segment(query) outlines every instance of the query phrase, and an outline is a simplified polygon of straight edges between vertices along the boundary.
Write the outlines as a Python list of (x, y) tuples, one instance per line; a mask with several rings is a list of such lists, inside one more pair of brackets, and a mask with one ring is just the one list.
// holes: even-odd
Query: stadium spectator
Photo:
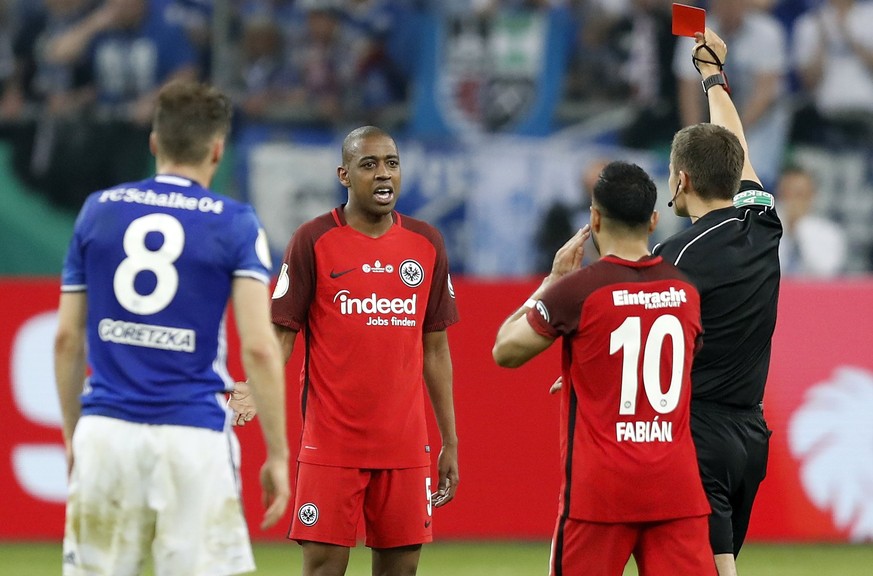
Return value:
[(815, 207), (817, 184), (812, 174), (799, 167), (788, 167), (781, 174), (776, 191), (784, 226), (784, 231), (779, 250), (780, 264), (783, 276), (790, 276), (820, 278), (831, 278), (843, 272), (845, 268), (847, 255), (847, 239), (843, 229), (827, 218), (816, 212)]
[(239, 104), (246, 118), (255, 120), (287, 117), (288, 111), (285, 103), (291, 83), (285, 59), (284, 44), (281, 28), (273, 19), (266, 17), (244, 19), (241, 43), (241, 68), (239, 82)]
[(149, 143), (156, 155), (157, 175), (144, 181), (126, 183), (90, 195), (80, 213), (64, 264), (54, 362), (70, 474), (63, 556), (64, 574), (139, 574), (150, 553), (156, 574), (235, 574), (255, 570), (254, 562), (240, 499), (238, 479), (239, 453), (223, 394), (234, 385), (225, 365), (224, 322), (228, 299), (232, 299), (240, 338), (243, 366), (253, 381), (252, 392), (259, 401), (268, 454), (260, 476), (267, 510), (261, 527), (268, 527), (283, 517), (289, 497), (288, 449), (285, 426), (284, 384), (279, 345), (269, 325), (268, 292), (270, 265), (266, 237), (251, 207), (207, 190), (223, 155), (231, 111), (230, 100), (211, 88), (190, 82), (167, 85), (159, 95)]
[(197, 52), (198, 58), (198, 67), (204, 77), (211, 77), (212, 34), (213, 0), (157, 0), (163, 3), (161, 16), (167, 24), (177, 26), (184, 30), (190, 42)]
[(609, 108), (614, 108), (617, 102), (627, 100), (629, 94), (627, 82), (615, 70), (621, 69), (624, 46), (617, 46), (610, 36), (619, 24), (629, 18), (627, 7), (616, 7), (607, 2), (574, 2), (571, 9), (575, 31), (574, 46), (571, 52), (565, 76), (564, 101), (580, 103), (586, 108), (602, 108), (601, 102), (608, 102)]
[(297, 19), (298, 9), (296, 0), (237, 0), (234, 4), (237, 14), (243, 18), (255, 18), (272, 17), (281, 22), (289, 22)]
[(793, 39), (793, 51), (797, 71), (803, 87), (812, 97), (796, 114), (793, 135), (794, 141), (817, 145), (851, 147), (870, 144), (873, 133), (873, 39), (869, 33), (873, 23), (873, 3), (850, 0), (827, 0), (818, 8), (805, 13), (796, 21)]
[[(542, 219), (536, 237), (536, 247), (538, 256), (537, 269), (545, 273), (551, 270), (554, 254), (575, 231), (582, 228), (590, 223), (591, 193), (599, 178), (602, 170), (608, 163), (605, 159), (596, 159), (588, 164), (581, 175), (579, 183), (579, 203), (570, 205), (563, 202), (556, 202), (549, 207)], [(586, 252), (589, 256), (582, 264), (586, 264), (592, 261), (591, 255), (596, 253), (596, 249), (590, 241), (586, 247)]]
[(93, 76), (86, 58), (59, 64), (52, 61), (46, 49), (52, 39), (77, 25), (94, 6), (92, 0), (46, 0), (40, 8), (24, 12), (14, 41), (15, 69), (7, 84), (0, 109), (8, 128), (13, 150), (12, 165), (23, 181), (44, 194), (57, 205), (66, 208), (78, 209), (86, 195), (102, 185), (87, 168), (86, 160), (75, 148), (81, 144), (78, 136), (83, 117), (87, 117), (94, 98)]
[(679, 111), (676, 96), (677, 82), (672, 70), (672, 63), (676, 42), (672, 32), (672, 20), (669, 0), (634, 0), (632, 9), (629, 14), (618, 22), (610, 36), (612, 40), (622, 51), (622, 75), (630, 90), (630, 100), (633, 110), (630, 123), (620, 132), (620, 142), (626, 146), (645, 149), (668, 146), (673, 134), (679, 129)]
[[(727, 47), (708, 27), (705, 35), (697, 33), (695, 46), (684, 55), (695, 57), (709, 105), (710, 122), (688, 126), (677, 133), (671, 146), (669, 188), (672, 192), (671, 206), (677, 216), (690, 218), (692, 225), (656, 246), (652, 251), (685, 272), (700, 292), (702, 305), (703, 346), (692, 367), (691, 431), (696, 445), (703, 483), (712, 508), (710, 519), (710, 541), (720, 576), (736, 574), (736, 558), (744, 541), (757, 490), (766, 473), (770, 432), (764, 419), (762, 402), (769, 369), (771, 341), (775, 327), (780, 278), (778, 251), (783, 228), (773, 206), (773, 196), (764, 191), (751, 161), (740, 116), (727, 91), (721, 65), (713, 62), (725, 63)], [(759, 50), (754, 57), (766, 61), (775, 53)]]
[[(402, 29), (398, 24), (398, 19), (405, 14), (401, 3), (395, 0), (351, 0), (346, 3), (344, 12), (345, 20), (363, 39), (356, 72), (358, 89), (354, 91), (350, 106), (354, 110), (359, 110), (362, 119), (369, 122), (378, 122), (383, 125), (389, 120), (392, 110), (405, 102), (407, 94), (407, 79), (403, 71), (402, 62), (396, 62), (392, 56), (400, 51), (396, 37), (401, 37), (400, 43), (404, 42)], [(395, 112), (394, 116), (404, 116)]]
[[(592, 192), (591, 225), (579, 230), (555, 255), (552, 270), (528, 301), (508, 318), (499, 329), (493, 349), (494, 360), (503, 367), (519, 367), (563, 336), (561, 413), (562, 483), (559, 499), (559, 514), (552, 542), (550, 574), (588, 574), (620, 576), (632, 554), (644, 575), (717, 574), (707, 538), (708, 505), (699, 474), (689, 424), (692, 361), (701, 339), (700, 295), (683, 273), (649, 251), (649, 234), (657, 227), (656, 187), (649, 176), (636, 165), (615, 161), (604, 168)], [(584, 242), (590, 234), (603, 257), (580, 270)], [(670, 346), (662, 345), (669, 335)]]
[(4, 121), (11, 116), (16, 115), (23, 99), (16, 76), (16, 62), (14, 46), (20, 25), (18, 15), (8, 2), (0, 2), (0, 86), (2, 90), (0, 94), (0, 120)]
[(393, 19), (387, 18), (383, 3), (373, 6), (356, 3), (353, 7), (339, 0), (304, 0), (291, 7), (257, 5), (247, 7), (242, 20), (258, 22), (266, 15), (281, 28), (283, 38), (285, 60), (280, 76), (281, 87), (271, 107), (274, 118), (329, 128), (347, 123), (380, 119), (382, 114), (405, 98), (406, 82), (388, 55), (386, 41), (392, 31)]
[[(300, 333), (304, 336), (305, 356), (301, 377), (304, 426), (298, 458), (294, 515), (289, 536), (303, 546), (303, 576), (345, 574), (350, 548), (356, 545), (356, 529), (363, 513), (366, 529), (366, 543), (373, 551), (373, 574), (415, 574), (422, 544), (432, 540), (431, 509), (452, 501), (458, 484), (458, 449), (452, 387), (452, 367), (446, 328), (458, 320), (443, 241), (438, 231), (428, 224), (395, 212), (394, 207), (401, 190), (400, 156), (393, 138), (379, 128), (368, 126), (349, 132), (342, 145), (342, 164), (337, 169), (338, 181), (348, 189), (348, 202), (302, 225), (290, 239), (274, 294), (272, 318), (287, 360)], [(432, 486), (422, 382), (426, 385), (442, 439), (438, 463), (439, 481)], [(246, 420), (253, 414), (242, 382), (230, 405)]]
[[(790, 111), (786, 93), (786, 78), (788, 67), (785, 30), (777, 20), (768, 14), (751, 10), (746, 0), (711, 0), (711, 14), (706, 15), (709, 28), (720, 30), (731, 47), (731, 59), (726, 68), (732, 97), (735, 102), (746, 132), (750, 152), (756, 159), (756, 169), (763, 183), (768, 186), (773, 185), (781, 169), (790, 125)], [(699, 75), (687, 56), (693, 45), (691, 38), (682, 38), (677, 45), (673, 69), (679, 80), (680, 125), (687, 126), (705, 121), (705, 105), (700, 93)]]
[(618, 109), (623, 111), (612, 123), (619, 128), (617, 136), (620, 144), (635, 148), (667, 147), (673, 134), (679, 126), (678, 106), (675, 95), (677, 81), (671, 67), (676, 39), (671, 30), (670, 3), (666, 0), (592, 0), (584, 2), (571, 2), (576, 28), (576, 48), (573, 52), (566, 75), (565, 100), (571, 106), (595, 115), (603, 111), (615, 116)]
[(166, 23), (158, 9), (158, 0), (106, 0), (75, 26), (54, 38), (46, 48), (48, 61), (58, 64), (69, 64), (85, 58), (93, 72), (96, 104), (94, 119), (86, 118), (77, 127), (77, 147), (69, 151), (68, 160), (101, 180), (101, 188), (115, 182), (138, 178), (146, 173), (149, 163), (148, 136), (155, 95), (161, 85), (173, 80), (193, 80), (199, 76), (196, 54), (183, 30), (177, 26)]

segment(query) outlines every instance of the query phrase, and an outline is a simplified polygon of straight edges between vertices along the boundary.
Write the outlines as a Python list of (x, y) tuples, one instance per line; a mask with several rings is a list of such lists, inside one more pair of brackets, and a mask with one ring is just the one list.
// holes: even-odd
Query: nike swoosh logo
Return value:
[(431, 522), (430, 520), (426, 521), (425, 520), (424, 527), (427, 528), (430, 526)]
[(335, 279), (340, 277), (357, 269), (355, 268), (350, 268), (352, 269), (344, 270), (345, 271), (336, 272), (332, 270), (330, 273), (330, 277)]

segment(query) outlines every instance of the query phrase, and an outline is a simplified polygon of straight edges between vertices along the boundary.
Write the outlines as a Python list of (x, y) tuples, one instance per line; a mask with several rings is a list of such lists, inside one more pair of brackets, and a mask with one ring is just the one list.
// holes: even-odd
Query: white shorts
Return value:
[(74, 465), (69, 485), (63, 553), (63, 576), (109, 575), (122, 576), (141, 574), (148, 553), (152, 553), (155, 576), (221, 576), (253, 571), (255, 566), (240, 499), (238, 475), (239, 446), (234, 434), (183, 426), (139, 424), (101, 416), (85, 416), (79, 420), (73, 436)]

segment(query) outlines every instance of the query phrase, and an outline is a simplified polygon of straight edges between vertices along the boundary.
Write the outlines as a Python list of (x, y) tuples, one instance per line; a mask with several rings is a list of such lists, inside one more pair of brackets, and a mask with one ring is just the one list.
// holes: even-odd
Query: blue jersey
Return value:
[(107, 416), (140, 423), (186, 425), (222, 430), (228, 420), (222, 393), (232, 388), (233, 381), (227, 371), (224, 319), (234, 277), (249, 277), (269, 283), (270, 257), (265, 235), (251, 206), (218, 195), (185, 178), (159, 174), (154, 178), (93, 193), (86, 201), (77, 220), (63, 268), (62, 285), (63, 292), (87, 291), (87, 332), (88, 358), (92, 373), (82, 397), (82, 414)]

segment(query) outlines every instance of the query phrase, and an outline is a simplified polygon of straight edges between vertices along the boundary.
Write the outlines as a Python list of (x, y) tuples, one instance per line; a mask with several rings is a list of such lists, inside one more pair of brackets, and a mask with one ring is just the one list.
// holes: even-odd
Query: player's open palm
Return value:
[(590, 235), (590, 226), (586, 225), (585, 227), (577, 231), (556, 253), (554, 258), (550, 275), (555, 279), (559, 278), (571, 272), (580, 268), (584, 254), (584, 244)]
[(290, 482), (287, 459), (267, 459), (260, 471), (260, 479), (262, 490), (262, 502), (266, 509), (260, 528), (264, 530), (273, 526), (285, 515), (290, 497)]

